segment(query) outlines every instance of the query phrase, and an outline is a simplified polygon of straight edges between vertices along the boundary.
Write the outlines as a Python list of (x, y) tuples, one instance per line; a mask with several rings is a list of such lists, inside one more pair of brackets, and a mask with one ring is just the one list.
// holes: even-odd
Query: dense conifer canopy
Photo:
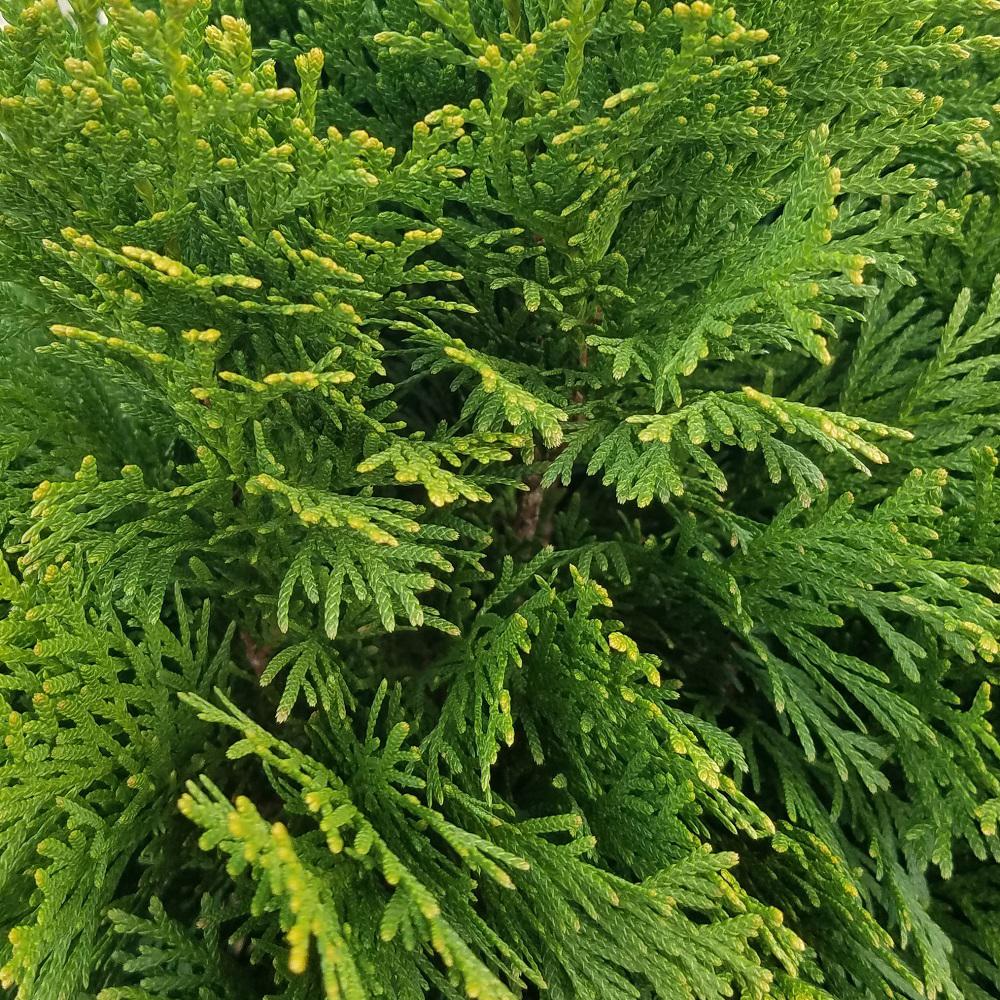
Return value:
[(1000, 754), (990, 690), (999, 672), (1000, 209), (1000, 1), (980, 0), (739, 0), (735, 7), (630, 0), (0, 0), (0, 983), (16, 1000), (460, 1000), (885, 1000), (990, 1000), (1000, 994)]

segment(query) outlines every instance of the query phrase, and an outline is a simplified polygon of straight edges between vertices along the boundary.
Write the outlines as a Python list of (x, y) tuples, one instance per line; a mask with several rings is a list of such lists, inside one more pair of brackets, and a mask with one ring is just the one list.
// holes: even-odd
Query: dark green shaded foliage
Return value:
[(1000, 16), (997, 0), (891, 0), (658, 5), (636, 0), (219, 0), (0, 0), (0, 702), (0, 979), (18, 1000), (551, 998), (555, 1000), (990, 998), (1000, 994), (1000, 757), (990, 693), (1000, 652), (1000, 502), (997, 484), (1000, 218), (997, 207)]

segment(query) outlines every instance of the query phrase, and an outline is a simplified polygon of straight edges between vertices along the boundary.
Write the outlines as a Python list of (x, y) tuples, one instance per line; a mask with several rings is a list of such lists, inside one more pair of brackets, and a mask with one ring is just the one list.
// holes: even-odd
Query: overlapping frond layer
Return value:
[(1000, 992), (1000, 750), (991, 695), (1000, 655), (1000, 424), (999, 3), (995, 0), (747, 0), (733, 7), (637, 0), (0, 0), (0, 901), (0, 983), (17, 1000), (305, 1000), (455, 1000), (990, 999)]

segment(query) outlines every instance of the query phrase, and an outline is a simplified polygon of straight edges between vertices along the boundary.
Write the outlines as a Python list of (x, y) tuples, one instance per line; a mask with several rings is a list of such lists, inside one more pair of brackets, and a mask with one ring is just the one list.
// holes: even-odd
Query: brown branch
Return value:
[(513, 530), (515, 537), (524, 542), (535, 537), (538, 527), (545, 492), (541, 485), (541, 475), (532, 473), (525, 478), (525, 483), (528, 487), (527, 491), (519, 494), (516, 513), (513, 525)]

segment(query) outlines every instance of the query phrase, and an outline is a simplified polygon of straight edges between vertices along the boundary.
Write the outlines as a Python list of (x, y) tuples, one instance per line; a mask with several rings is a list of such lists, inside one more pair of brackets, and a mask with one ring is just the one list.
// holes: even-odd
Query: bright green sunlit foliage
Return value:
[(1000, 141), (1000, 3), (995, 0), (742, 0), (735, 6), (614, 0), (0, 0), (0, 990), (15, 1000), (723, 1000), (989, 1000), (1000, 994), (1000, 751), (990, 691), (1000, 672), (1000, 283)]

